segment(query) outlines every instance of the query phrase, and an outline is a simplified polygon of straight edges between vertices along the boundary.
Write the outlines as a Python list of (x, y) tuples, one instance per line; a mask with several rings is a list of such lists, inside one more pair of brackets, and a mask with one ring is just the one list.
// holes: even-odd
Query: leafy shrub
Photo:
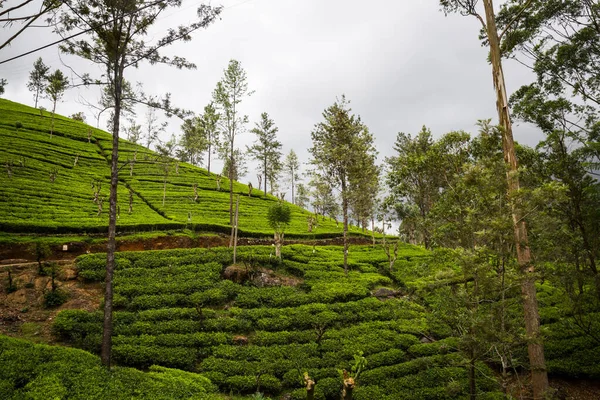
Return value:
[(63, 304), (67, 301), (69, 297), (69, 293), (61, 289), (51, 290), (47, 291), (44, 295), (44, 306), (48, 308), (55, 307), (59, 306)]

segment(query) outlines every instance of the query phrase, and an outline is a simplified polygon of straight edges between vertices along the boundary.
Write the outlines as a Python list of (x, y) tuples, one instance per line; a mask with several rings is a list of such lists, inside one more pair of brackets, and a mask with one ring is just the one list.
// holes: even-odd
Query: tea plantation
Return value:
[[(108, 133), (74, 120), (57, 115), (53, 134), (50, 133), (51, 114), (0, 98), (0, 161), (2, 165), (0, 176), (0, 231), (22, 233), (81, 233), (106, 232), (108, 223), (109, 165), (113, 139)], [(121, 140), (119, 161), (120, 167), (118, 201), (119, 218), (117, 223), (119, 232), (133, 232), (187, 228), (199, 231), (230, 233), (228, 180), (224, 177), (217, 185), (217, 175), (189, 164), (166, 160), (146, 148)], [(234, 182), (234, 193), (240, 196), (239, 230), (242, 236), (273, 235), (266, 220), (267, 210), (277, 199), (254, 189), (250, 198), (247, 185)], [(310, 212), (292, 205), (292, 220), (286, 236), (313, 238), (339, 236), (343, 228), (330, 219), (319, 219), (318, 226), (309, 234), (307, 220)], [(105, 201), (101, 211), (95, 198)], [(350, 232), (359, 235), (363, 234), (354, 226)], [(132, 212), (129, 213), (130, 193), (132, 197)], [(198, 196), (194, 202), (196, 183)]]
[[(342, 248), (294, 245), (284, 247), (282, 264), (270, 257), (271, 248), (265, 247), (242, 248), (240, 256), (248, 280), (240, 283), (220, 278), (224, 268), (232, 263), (229, 249), (201, 249), (119, 253), (115, 283), (115, 318), (114, 357), (117, 364), (141, 368), (157, 365), (200, 372), (226, 393), (290, 392), (295, 400), (306, 397), (300, 377), (305, 370), (317, 381), (316, 394), (319, 399), (338, 399), (341, 386), (340, 369), (350, 369), (355, 355), (363, 353), (369, 368), (361, 375), (355, 399), (396, 399), (455, 398), (468, 394), (466, 360), (457, 352), (454, 338), (448, 337), (428, 322), (425, 309), (398, 292), (389, 298), (379, 299), (371, 294), (378, 287), (400, 288), (423, 276), (420, 267), (430, 256), (421, 249), (406, 245), (399, 250), (405, 266), (403, 282), (380, 273), (380, 267), (387, 265), (385, 253), (368, 247), (354, 247), (350, 254), (351, 271), (345, 277), (342, 266)], [(99, 351), (102, 314), (75, 310), (60, 312), (54, 324), (54, 332), (64, 341), (94, 352)], [(104, 259), (102, 255), (84, 255), (77, 260), (79, 276), (88, 280), (102, 280)], [(491, 370), (481, 363), (477, 379), (482, 398), (492, 398), (499, 388)], [(261, 284), (264, 265), (270, 267), (280, 276), (296, 280), (294, 286)], [(427, 344), (420, 341), (424, 335), (440, 337), (438, 341)]]

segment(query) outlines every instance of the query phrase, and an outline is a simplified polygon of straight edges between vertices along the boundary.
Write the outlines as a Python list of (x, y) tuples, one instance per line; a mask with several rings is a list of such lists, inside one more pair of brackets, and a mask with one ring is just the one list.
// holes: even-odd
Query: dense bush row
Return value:
[[(147, 373), (130, 368), (115, 367), (110, 372), (100, 365), (99, 358), (81, 350), (35, 344), (26, 341), (0, 336), (0, 399), (30, 399), (35, 400), (58, 399), (98, 399), (115, 400), (145, 399), (152, 400), (165, 399), (198, 399), (215, 400), (222, 397), (215, 395), (215, 387), (206, 377), (197, 374), (151, 365)], [(119, 351), (117, 346), (114, 351)]]

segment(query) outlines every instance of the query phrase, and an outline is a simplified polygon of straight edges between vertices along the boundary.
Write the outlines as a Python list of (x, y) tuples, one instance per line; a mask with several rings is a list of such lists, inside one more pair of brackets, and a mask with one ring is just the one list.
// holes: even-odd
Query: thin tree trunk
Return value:
[(235, 213), (235, 224), (234, 228), (233, 247), (233, 262), (234, 266), (236, 264), (237, 248), (237, 242), (238, 228), (239, 220), (238, 222), (239, 212), (239, 194), (237, 197)]
[(107, 259), (105, 281), (104, 310), (103, 330), (101, 356), (102, 364), (110, 369), (111, 362), (112, 340), (112, 334), (113, 326), (112, 322), (113, 294), (113, 284), (112, 284), (115, 262), (116, 240), (115, 242), (116, 230), (118, 177), (118, 136), (120, 123), (122, 70), (118, 64), (114, 68), (115, 102), (113, 128), (113, 143), (111, 165), (111, 180), (109, 200), (109, 221), (108, 232)]
[(291, 187), (292, 191), (291, 196), (292, 204), (295, 204), (294, 185), (295, 186), (294, 178), (295, 172), (293, 168), (292, 167), (292, 172)]
[(344, 252), (343, 261), (344, 271), (347, 276), (348, 272), (348, 214), (348, 210), (347, 187), (345, 179), (342, 179), (341, 185), (342, 191), (342, 201), (343, 223), (343, 238)]
[(39, 94), (39, 89), (37, 89), (36, 92), (35, 103), (35, 107), (33, 107), (37, 109)]
[(264, 189), (265, 197), (268, 193), (267, 188), (267, 162), (265, 157), (264, 164)]
[(230, 183), (229, 181), (230, 197), (230, 207), (229, 211), (230, 215), (230, 225), (233, 225), (234, 221), (233, 220), (233, 184), (234, 162), (234, 134), (233, 132), (231, 136), (230, 157), (229, 177)]
[(508, 195), (512, 199), (511, 204), (517, 259), (522, 276), (521, 290), (523, 301), (526, 331), (528, 338), (528, 350), (532, 379), (533, 395), (535, 399), (542, 399), (548, 391), (549, 386), (544, 354), (544, 348), (540, 332), (540, 326), (538, 306), (536, 294), (534, 269), (530, 249), (528, 245), (528, 234), (519, 199), (517, 198), (520, 185), (518, 174), (518, 165), (516, 157), (510, 115), (502, 65), (500, 46), (492, 0), (484, 0), (486, 19), (487, 34), (489, 41), (494, 85), (497, 97), (497, 109), (499, 116), (499, 122), (503, 129), (502, 133), (504, 157), (507, 168)]
[(208, 148), (208, 160), (207, 167), (208, 175), (210, 175), (211, 156), (211, 146), (209, 143)]
[(50, 137), (51, 139), (53, 135), (54, 125), (54, 120), (56, 104), (56, 99), (53, 104), (53, 107), (51, 121), (51, 126)]

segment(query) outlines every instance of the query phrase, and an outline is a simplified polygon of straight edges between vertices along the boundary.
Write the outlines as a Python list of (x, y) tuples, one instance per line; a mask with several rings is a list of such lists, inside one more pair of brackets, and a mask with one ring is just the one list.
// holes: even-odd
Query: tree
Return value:
[(231, 177), (229, 178), (238, 181), (246, 175), (247, 175), (248, 169), (246, 165), (246, 160), (244, 155), (239, 148), (234, 149), (233, 165), (234, 167), (231, 171), (230, 166), (231, 159), (226, 159), (223, 167), (222, 174), (224, 176)]
[(276, 255), (277, 258), (281, 259), (281, 247), (283, 243), (285, 231), (291, 220), (291, 210), (289, 206), (282, 201), (277, 201), (276, 203), (269, 207), (267, 217), (269, 225), (274, 229), (274, 236)]
[(281, 167), (281, 162), (280, 160), (282, 155), (281, 151), (282, 145), (277, 139), (278, 128), (266, 112), (262, 112), (260, 121), (255, 123), (255, 127), (250, 131), (256, 135), (256, 140), (252, 146), (248, 147), (248, 152), (254, 160), (259, 161), (259, 171), (264, 177), (264, 193), (268, 195), (267, 185), (267, 181), (272, 180), (278, 174), (276, 173)]
[[(238, 108), (244, 97), (251, 95), (252, 93), (248, 91), (247, 76), (239, 61), (235, 60), (230, 60), (227, 69), (224, 70), (224, 75), (213, 92), (213, 98), (216, 108), (220, 113), (219, 126), (223, 139), (221, 146), (221, 153), (225, 161), (229, 160), (229, 165), (236, 165), (235, 158), (236, 154), (235, 149), (235, 138), (244, 131), (244, 127), (248, 120), (247, 115), (240, 115)], [(233, 178), (234, 169), (229, 167), (230, 201), (230, 225), (233, 225)]]
[(317, 124), (311, 133), (313, 144), (309, 151), (313, 157), (311, 163), (322, 173), (323, 177), (339, 189), (342, 202), (344, 249), (344, 271), (348, 273), (348, 217), (351, 188), (352, 182), (358, 181), (365, 171), (360, 168), (362, 164), (374, 159), (376, 154), (373, 144), (373, 137), (358, 116), (352, 115), (348, 100), (343, 96), (322, 113), (324, 121)]
[(8, 83), (8, 81), (4, 78), (0, 78), (0, 95), (3, 95), (5, 92), (5, 87)]
[[(108, 2), (90, 2), (86, 0), (72, 0), (64, 11), (56, 15), (57, 30), (63, 37), (74, 31), (80, 32), (89, 30), (89, 34), (77, 40), (68, 39), (60, 50), (82, 57), (100, 65), (105, 70), (103, 83), (109, 86), (113, 97), (114, 116), (112, 130), (113, 139), (112, 144), (109, 217), (105, 287), (103, 332), (101, 358), (103, 365), (110, 367), (112, 343), (112, 307), (113, 291), (112, 278), (115, 264), (117, 204), (119, 140), (120, 120), (123, 97), (123, 85), (125, 81), (125, 70), (131, 67), (136, 67), (145, 60), (152, 64), (160, 63), (181, 68), (194, 68), (195, 65), (180, 57), (169, 57), (159, 54), (163, 48), (180, 40), (189, 41), (193, 32), (206, 27), (220, 14), (222, 8), (200, 5), (197, 11), (197, 20), (187, 25), (169, 29), (165, 36), (150, 44), (145, 40), (149, 29), (157, 20), (160, 14), (169, 8), (181, 7), (181, 0), (168, 0), (145, 2), (134, 0), (120, 0)], [(157, 103), (154, 99), (138, 98), (137, 101), (153, 105)], [(164, 108), (172, 109), (168, 95), (161, 103)]]
[(41, 57), (35, 61), (33, 65), (33, 69), (29, 75), (29, 80), (27, 84), (28, 89), (34, 93), (34, 97), (35, 103), (34, 107), (37, 108), (38, 104), (39, 95), (45, 91), (48, 84), (48, 73), (50, 68), (44, 64)]
[(320, 213), (324, 221), (326, 216), (334, 219), (337, 223), (340, 213), (340, 208), (338, 199), (334, 193), (334, 189), (331, 183), (322, 176), (313, 172), (309, 185), (312, 189), (311, 193), (313, 201), (311, 203), (317, 217)]
[(393, 203), (398, 217), (402, 222), (401, 229), (407, 233), (409, 238), (424, 244), (426, 248), (431, 248), (431, 231), (429, 219), (429, 214), (439, 196), (439, 189), (442, 184), (442, 175), (438, 167), (439, 161), (430, 130), (423, 126), (422, 130), (413, 138), (410, 134), (398, 133), (394, 147), (396, 155), (386, 159), (388, 171), (386, 180), (390, 190), (390, 199)]
[(356, 174), (350, 182), (349, 206), (354, 218), (362, 228), (364, 232), (368, 224), (369, 220), (374, 221), (377, 194), (379, 190), (379, 178), (380, 170), (375, 164), (376, 155), (373, 153), (365, 156), (357, 161), (357, 168), (361, 174)]
[(208, 174), (210, 174), (211, 166), (211, 157), (219, 147), (218, 124), (220, 117), (215, 108), (212, 102), (204, 107), (204, 112), (200, 118), (200, 126), (203, 138), (206, 144), (207, 160), (207, 168)]
[(291, 187), (291, 202), (296, 205), (295, 191), (295, 187), (297, 182), (300, 178), (298, 172), (300, 168), (300, 164), (297, 155), (292, 148), (285, 159), (283, 164), (283, 168), (289, 180)]
[(156, 114), (156, 109), (153, 107), (147, 107), (146, 118), (144, 126), (146, 143), (146, 146), (149, 150), (153, 143), (159, 142), (160, 134), (165, 131), (167, 124), (166, 122), (159, 123), (158, 118)]
[[(490, 49), (490, 57), (492, 68), (493, 83), (496, 93), (496, 102), (499, 120), (499, 124), (502, 128), (502, 139), (504, 158), (507, 167), (506, 176), (508, 187), (508, 194), (511, 201), (511, 211), (513, 222), (515, 247), (518, 262), (523, 278), (521, 287), (524, 309), (526, 330), (529, 338), (528, 350), (532, 379), (533, 394), (536, 399), (542, 399), (549, 390), (543, 343), (541, 336), (538, 307), (535, 284), (535, 271), (528, 242), (528, 234), (524, 211), (518, 195), (520, 187), (518, 167), (512, 130), (512, 124), (502, 65), (502, 59), (501, 42), (505, 33), (514, 22), (508, 22), (500, 34), (498, 30), (492, 0), (483, 0), (485, 15), (485, 20), (477, 11), (478, 0), (439, 0), (445, 12), (457, 12), (466, 16), (474, 16), (480, 21)], [(522, 6), (520, 14), (531, 4), (530, 0)]]
[(300, 207), (305, 208), (309, 207), (308, 206), (309, 200), (309, 191), (304, 184), (300, 183), (299, 183), (296, 188), (295, 200), (295, 204)]
[(125, 132), (127, 140), (135, 144), (139, 144), (141, 140), (142, 136), (142, 126), (136, 123), (136, 120), (132, 118), (128, 118), (129, 125), (125, 128)]
[(69, 84), (69, 80), (61, 71), (57, 69), (51, 74), (47, 76), (48, 83), (46, 89), (46, 93), (49, 98), (53, 103), (52, 116), (51, 129), (50, 136), (52, 137), (54, 126), (54, 118), (56, 106), (57, 102), (61, 99), (65, 92)]
[(207, 146), (206, 141), (204, 140), (200, 118), (201, 117), (193, 117), (195, 118), (186, 119), (181, 126), (182, 134), (178, 145), (182, 148), (178, 158), (182, 161), (190, 163), (194, 165), (198, 165), (202, 163), (202, 152), (206, 150)]

